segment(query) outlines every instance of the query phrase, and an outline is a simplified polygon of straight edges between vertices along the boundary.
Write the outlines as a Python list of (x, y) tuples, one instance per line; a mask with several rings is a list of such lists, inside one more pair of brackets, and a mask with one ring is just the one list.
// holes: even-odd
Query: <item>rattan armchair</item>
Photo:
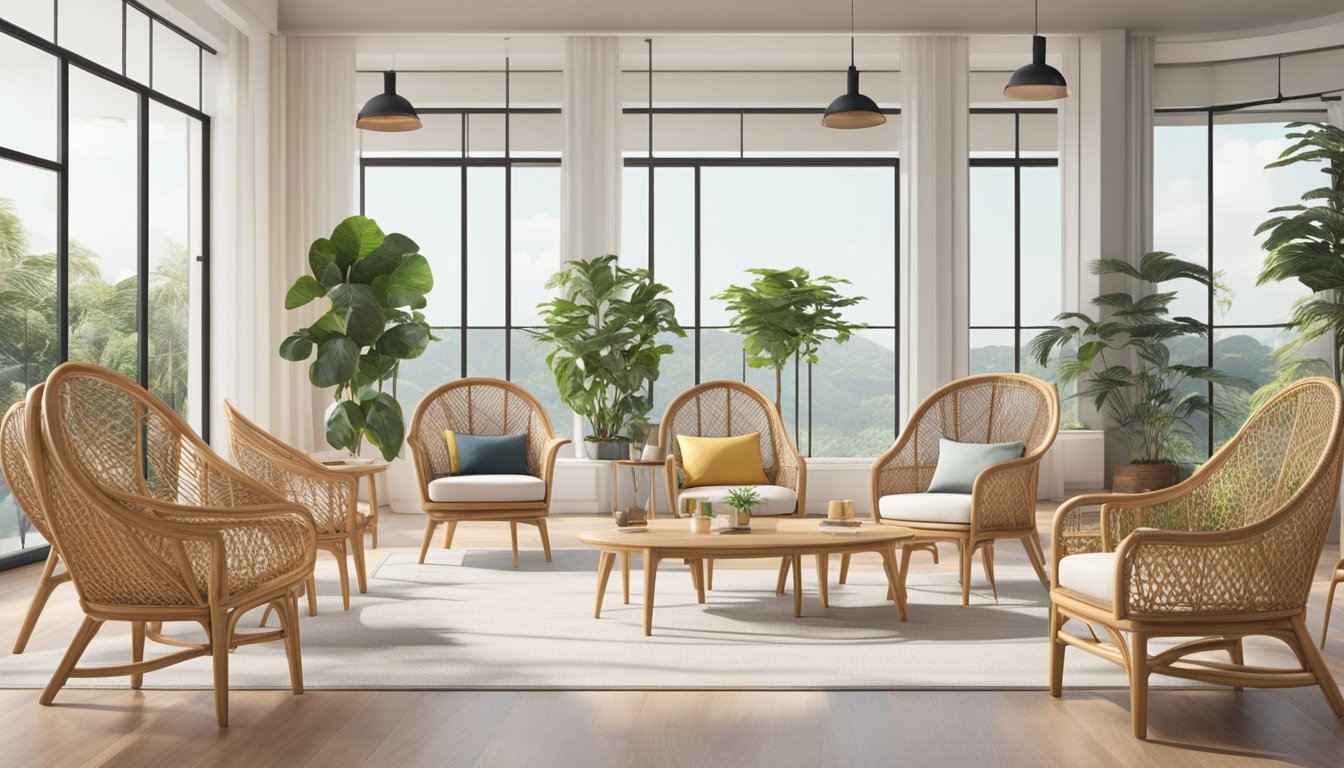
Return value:
[(39, 384), (29, 391), (25, 400), (15, 403), (0, 422), (0, 469), (14, 499), (32, 524), (51, 546), (33, 598), (14, 644), (13, 654), (22, 653), (51, 594), (59, 585), (70, 580), (69, 572), (60, 567), (60, 558), (44, 511), (40, 504), (35, 483), (29, 466), (25, 436), (28, 430), (40, 430), (40, 404), (43, 385)]
[[(85, 618), (39, 701), (48, 706), (70, 677), (130, 676), (132, 688), (139, 688), (145, 673), (200, 656), (212, 657), (217, 723), (228, 725), (228, 658), (232, 647), (275, 640), (284, 641), (293, 693), (303, 693), (297, 599), (313, 568), (317, 532), (310, 514), (216, 456), (176, 413), (124, 376), (94, 365), (66, 362), (51, 374), (42, 393), (41, 430), (26, 433), (31, 470), (58, 550), (71, 575)], [(132, 661), (127, 664), (89, 668), (76, 666), (86, 648), (107, 620), (132, 623)], [(207, 642), (165, 641), (184, 649), (144, 661), (146, 629), (165, 621), (194, 621), (205, 628)], [(273, 605), (280, 616), (281, 629), (242, 635), (235, 627), (247, 610)]]
[[(311, 513), (317, 532), (317, 547), (332, 554), (338, 566), (343, 608), (348, 611), (350, 606), (350, 589), (346, 557), (353, 556), (360, 594), (368, 592), (363, 538), (370, 516), (358, 510), (358, 482), (355, 477), (331, 470), (302, 452), (275, 437), (244, 416), (232, 402), (225, 398), (224, 407), (233, 461), (249, 476), (274, 490), (287, 500), (304, 507)], [(310, 582), (308, 592), (309, 614), (317, 615), (315, 584)]]
[[(518, 566), (517, 524), (537, 526), (547, 562), (552, 561), (546, 521), (550, 506), (554, 466), (559, 448), (570, 440), (556, 437), (543, 405), (532, 395), (512, 382), (488, 377), (472, 377), (450, 382), (427, 394), (415, 409), (407, 439), (415, 463), (426, 524), (419, 561), (423, 564), (438, 524), (446, 524), (444, 548), (450, 548), (457, 524), (462, 521), (509, 522), (514, 566)], [(445, 430), (474, 435), (527, 434), (527, 476), (498, 475), (452, 476)]]
[[(1342, 413), (1339, 386), (1326, 378), (1310, 378), (1289, 386), (1256, 411), (1233, 438), (1186, 481), (1169, 488), (1141, 494), (1097, 494), (1072, 498), (1058, 509), (1051, 538), (1053, 559), (1050, 625), (1050, 694), (1061, 694), (1065, 648), (1071, 645), (1122, 666), (1129, 676), (1132, 729), (1135, 737), (1146, 737), (1148, 677), (1154, 673), (1237, 687), (1319, 686), (1336, 715), (1344, 718), (1344, 699), (1305, 627), (1306, 604), (1339, 489)], [(1274, 637), (1292, 648), (1301, 669), (1243, 665), (1242, 639), (1253, 634)], [(1166, 637), (1198, 637), (1150, 656), (1148, 641)], [(1084, 623), (1090, 631), (1085, 638), (1064, 630), (1070, 619)], [(1212, 651), (1228, 652), (1230, 664), (1190, 655)]]
[[(957, 543), (963, 607), (969, 604), (972, 557), (980, 550), (986, 575), (997, 600), (993, 569), (994, 541), (1001, 539), (1020, 539), (1043, 586), (1049, 586), (1043, 567), (1044, 556), (1037, 533), (1035, 511), (1039, 463), (1056, 438), (1059, 421), (1059, 397), (1053, 385), (1026, 375), (1005, 373), (969, 376), (937, 389), (916, 409), (895, 444), (873, 464), (871, 479), (872, 516), (875, 522), (888, 522), (913, 529), (917, 538), (903, 549), (900, 576), (903, 590), (912, 550), (932, 549), (936, 560), (938, 540)], [(937, 464), (941, 439), (970, 443), (1023, 442), (1024, 450), (1022, 457), (992, 465), (976, 477), (971, 494), (927, 494)], [(926, 512), (920, 502), (933, 496), (942, 497)], [(841, 558), (841, 583), (848, 572), (848, 558)]]
[[(682, 489), (680, 484), (681, 458), (677, 435), (722, 438), (759, 433), (762, 463), (769, 486), (759, 487), (767, 501), (767, 514), (803, 517), (806, 509), (806, 464), (791, 441), (783, 421), (774, 405), (763, 392), (745, 383), (729, 380), (703, 382), (679, 394), (668, 406), (660, 422), (659, 444), (666, 448), (665, 475), (670, 508), (680, 514), (680, 500), (686, 496), (723, 497), (727, 488)], [(776, 592), (782, 593), (791, 561), (787, 557), (781, 562)], [(707, 587), (713, 588), (713, 560), (708, 560)]]

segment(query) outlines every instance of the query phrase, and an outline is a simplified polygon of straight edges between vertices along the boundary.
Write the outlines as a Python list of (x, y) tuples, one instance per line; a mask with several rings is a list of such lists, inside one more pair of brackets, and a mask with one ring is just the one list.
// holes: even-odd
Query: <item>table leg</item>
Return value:
[(649, 509), (648, 520), (656, 519), (657, 509), (657, 504), (656, 500), (657, 494), (656, 490), (658, 470), (657, 467), (651, 467), (649, 474)]
[(608, 580), (612, 567), (612, 553), (606, 550), (602, 550), (600, 554), (594, 612), (594, 618), (600, 618), (600, 614), (607, 585)]
[(884, 562), (884, 567), (889, 583), (890, 592), (894, 597), (900, 621), (907, 621), (907, 606), (905, 593), (901, 586), (899, 567), (895, 554), (895, 547), (892, 545), (882, 550), (881, 554)]
[(658, 563), (657, 555), (650, 549), (643, 550), (644, 566), (644, 636), (650, 636), (651, 634), (656, 574)]
[(714, 565), (714, 559), (709, 559), (706, 564), (707, 571), (706, 588), (712, 591), (713, 587)]
[(816, 556), (816, 564), (820, 601), (822, 608), (829, 608), (828, 597), (828, 553), (818, 553)]
[(623, 604), (629, 605), (630, 601), (630, 583), (631, 567), (630, 562), (631, 554), (627, 552), (620, 552), (622, 572), (623, 596)]
[(841, 584), (845, 584), (847, 580), (847, 577), (851, 560), (851, 554), (846, 553), (841, 555), (840, 569), (838, 583)]
[(703, 605), (706, 601), (706, 585), (705, 560), (693, 560), (691, 566), (697, 573), (696, 583), (697, 591), (697, 602)]
[(801, 563), (801, 555), (793, 555), (791, 559), (791, 565), (793, 572), (794, 607), (795, 617), (798, 618), (802, 616), (802, 586)]
[(369, 494), (370, 522), (372, 526), (372, 549), (377, 549), (378, 543), (379, 504), (377, 496), (377, 474), (369, 474), (367, 478), (369, 485)]
[(619, 508), (618, 497), (618, 482), (619, 468), (613, 463), (611, 466), (612, 473), (611, 486), (611, 511), (614, 517), (618, 512)]

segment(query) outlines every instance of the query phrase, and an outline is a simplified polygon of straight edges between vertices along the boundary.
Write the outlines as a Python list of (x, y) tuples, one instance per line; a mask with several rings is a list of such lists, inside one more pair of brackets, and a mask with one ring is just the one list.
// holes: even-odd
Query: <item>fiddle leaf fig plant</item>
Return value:
[(627, 441), (653, 408), (649, 385), (657, 380), (662, 357), (673, 352), (672, 345), (659, 342), (660, 334), (686, 335), (675, 319), (675, 308), (666, 295), (671, 289), (654, 281), (647, 270), (622, 268), (613, 254), (590, 260), (569, 260), (545, 285), (559, 293), (555, 298), (537, 305), (545, 327), (527, 331), (535, 340), (555, 348), (545, 359), (555, 377), (561, 398), (575, 413), (588, 419), (593, 433), (586, 440), (600, 442)]
[(316, 239), (309, 249), (310, 274), (299, 277), (284, 297), (285, 309), (294, 310), (322, 297), (329, 300), (329, 310), (311, 325), (294, 331), (279, 345), (280, 357), (296, 363), (314, 357), (309, 366), (309, 380), (318, 388), (334, 388), (334, 402), (326, 411), (326, 439), (332, 447), (357, 453), (366, 437), (389, 462), (398, 454), (406, 432), (402, 407), (384, 386), (398, 375), (400, 361), (420, 356), (434, 337), (422, 312), (434, 282), (429, 264), (414, 241), (400, 233), (384, 234), (373, 219), (353, 215), (337, 225), (329, 238)]
[(753, 368), (773, 368), (775, 375), (775, 406), (780, 410), (783, 368), (797, 355), (802, 362), (816, 364), (820, 346), (828, 340), (843, 343), (865, 325), (848, 323), (843, 319), (840, 310), (856, 305), (866, 297), (843, 297), (835, 286), (849, 284), (848, 280), (827, 276), (812, 277), (804, 268), (781, 270), (756, 268), (747, 271), (758, 276), (749, 286), (731, 286), (711, 298), (726, 302), (733, 315), (730, 325), (732, 330), (742, 335), (748, 365)]

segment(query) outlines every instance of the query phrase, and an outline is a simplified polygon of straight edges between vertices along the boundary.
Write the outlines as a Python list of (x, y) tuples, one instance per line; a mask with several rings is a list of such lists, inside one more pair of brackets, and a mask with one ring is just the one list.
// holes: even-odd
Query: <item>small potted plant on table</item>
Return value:
[(750, 529), (752, 509), (763, 500), (758, 491), (752, 487), (742, 487), (730, 491), (725, 503), (732, 511), (729, 515), (729, 526), (734, 529)]

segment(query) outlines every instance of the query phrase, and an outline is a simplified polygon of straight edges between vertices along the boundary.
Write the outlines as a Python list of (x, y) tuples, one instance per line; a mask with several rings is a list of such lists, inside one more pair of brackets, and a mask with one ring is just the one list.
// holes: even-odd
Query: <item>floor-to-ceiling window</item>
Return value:
[[(1052, 325), (1063, 308), (1061, 195), (1056, 134), (1057, 118), (1055, 109), (984, 108), (970, 110), (969, 274), (969, 372), (1023, 372), (1056, 382), (1056, 364), (1041, 366), (1029, 353), (1030, 342), (1043, 329)], [(1064, 402), (1066, 413), (1072, 414), (1072, 402)]]
[[(16, 0), (0, 3), (0, 87), (12, 112), (0, 124), (0, 409), (6, 409), (63, 360), (91, 361), (118, 370), (151, 390), (202, 432), (208, 432), (206, 323), (208, 303), (206, 209), (209, 118), (202, 110), (202, 70), (212, 50), (138, 3), (115, 0)], [(0, 567), (26, 562), (42, 555), (46, 547), (4, 485), (0, 483)]]
[[(1265, 169), (1290, 143), (1286, 124), (1295, 119), (1322, 119), (1323, 115), (1204, 111), (1159, 113), (1154, 133), (1153, 247), (1210, 267), (1214, 277), (1214, 289), (1184, 279), (1171, 287), (1179, 294), (1172, 311), (1211, 324), (1212, 333), (1209, 339), (1186, 338), (1172, 344), (1173, 359), (1192, 364), (1211, 365), (1264, 386), (1276, 378), (1274, 352), (1293, 337), (1285, 327), (1294, 301), (1307, 293), (1298, 282), (1256, 284), (1265, 256), (1255, 229), (1271, 216), (1271, 207), (1299, 202), (1300, 195), (1321, 185), (1319, 168), (1306, 163), (1279, 169)], [(1185, 448), (1181, 460), (1199, 462), (1235, 433), (1251, 411), (1251, 394), (1245, 390), (1202, 384), (1191, 385), (1204, 390), (1225, 417), (1211, 423), (1201, 416), (1192, 424), (1197, 439)]]

